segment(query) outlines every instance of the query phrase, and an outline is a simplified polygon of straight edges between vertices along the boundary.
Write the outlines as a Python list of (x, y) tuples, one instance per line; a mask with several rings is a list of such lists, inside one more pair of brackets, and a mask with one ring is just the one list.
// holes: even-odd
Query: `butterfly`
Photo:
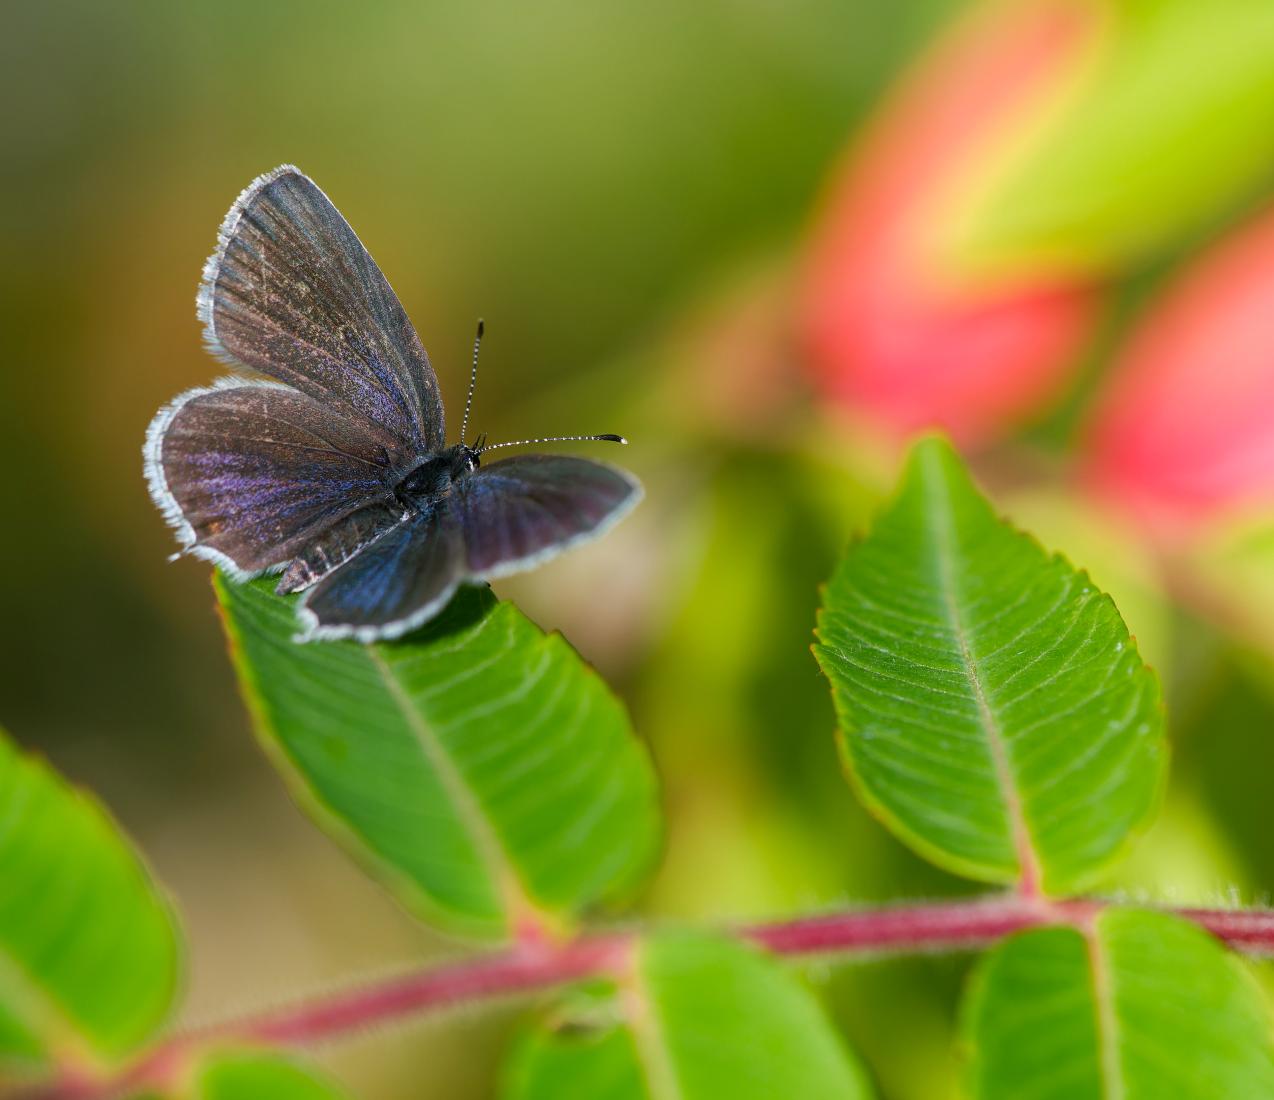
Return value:
[(303, 593), (296, 609), (303, 629), (297, 640), (351, 638), (366, 642), (403, 635), (439, 613), (460, 583), (480, 583), (532, 567), (607, 530), (632, 509), (643, 493), (639, 482), (627, 472), (596, 461), (563, 455), (529, 454), (483, 463), (486, 453), (505, 447), (571, 440), (625, 441), (617, 435), (569, 436), (494, 444), (465, 442), (483, 327), (479, 325), (460, 441), (448, 447), (438, 382), (424, 348), (395, 293), (352, 229), (322, 191), (296, 168), (287, 164), (257, 178), (238, 196), (222, 224), (215, 250), (204, 267), (196, 305), (210, 351), (226, 362), (266, 377), (234, 376), (183, 393), (157, 413), (148, 430), (143, 456), (150, 492), (187, 554), (213, 561), (234, 581), (281, 570), (278, 594)]

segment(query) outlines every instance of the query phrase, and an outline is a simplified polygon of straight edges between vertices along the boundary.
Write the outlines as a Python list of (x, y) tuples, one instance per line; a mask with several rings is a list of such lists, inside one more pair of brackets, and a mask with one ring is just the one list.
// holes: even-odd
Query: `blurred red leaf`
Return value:
[(996, 437), (1045, 406), (1065, 384), (1093, 317), (1094, 295), (1089, 288), (1026, 269), (990, 283), (961, 280), (938, 259), (943, 216), (958, 186), (989, 166), (1000, 152), (1032, 124), (1031, 106), (1041, 106), (1077, 64), (1098, 20), (1092, 6), (1079, 0), (1044, 0), (1013, 5), (994, 5), (959, 27), (902, 83), (829, 191), (823, 215), (815, 227), (800, 316), (803, 343), (819, 386), (828, 397), (862, 411), (896, 436), (940, 425), (967, 446)]
[(1274, 505), (1274, 214), (1274, 210), (1227, 236), (1187, 267), (1149, 309), (1118, 359), (1095, 405), (1088, 434), (1087, 475), (1091, 485), (1161, 537), (1189, 536), (1200, 522), (1256, 505)]

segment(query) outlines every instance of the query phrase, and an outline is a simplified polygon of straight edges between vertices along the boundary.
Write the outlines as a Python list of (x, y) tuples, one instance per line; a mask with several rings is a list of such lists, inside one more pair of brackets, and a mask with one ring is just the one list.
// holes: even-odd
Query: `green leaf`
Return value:
[(1123, 0), (1115, 5), (1091, 75), (1080, 94), (1023, 142), (1019, 154), (981, 190), (952, 247), (956, 256), (971, 264), (1037, 268), (1041, 262), (1090, 274), (1125, 268), (1199, 230), (1266, 182), (1274, 159), (1274, 64), (1274, 7), (1262, 0), (1235, 0), (1205, 5), (1193, 0)]
[(837, 1037), (814, 998), (775, 960), (742, 943), (697, 933), (652, 934), (635, 946), (629, 968), (607, 1002), (596, 1002), (578, 1019), (564, 1019), (531, 1035), (515, 1058), (504, 1093), (506, 1100), (765, 1100), (787, 1096), (810, 1100), (850, 1100), (871, 1095), (863, 1073)]
[(399, 642), (363, 645), (352, 642), (297, 644), (293, 602), (273, 595), (270, 579), (235, 586), (218, 577), (216, 583), (242, 684), (261, 738), (320, 824), (368, 862), (416, 909), (445, 925), (481, 934), (509, 935), (524, 921), (554, 920), (633, 888), (652, 860), (660, 838), (656, 785), (647, 754), (633, 735), (624, 708), (560, 635), (545, 635), (510, 604), (497, 602), (487, 589), (465, 588), (429, 626)]
[(1093, 880), (1147, 821), (1157, 803), (1166, 757), (1157, 680), (1144, 666), (1112, 602), (1068, 563), (1002, 522), (974, 486), (949, 443), (932, 437), (913, 448), (899, 493), (862, 542), (850, 549), (825, 592), (815, 653), (833, 688), (845, 761), (861, 797), (899, 837), (939, 865), (974, 878), (992, 881), (1028, 880), (1051, 893), (1068, 893)]
[(33, 1073), (42, 1067), (110, 1063), (133, 1051), (150, 1036), (167, 1015), (174, 996), (179, 968), (179, 939), (169, 908), (124, 836), (95, 799), (71, 787), (40, 760), (24, 755), (0, 732), (0, 966), (0, 1066)]
[(318, 1074), (311, 1068), (285, 1056), (250, 1051), (221, 1051), (205, 1058), (192, 1078), (174, 1095), (182, 1100), (346, 1100), (348, 1094), (333, 1082)]
[(1088, 930), (1061, 927), (1026, 932), (1007, 939), (984, 960), (971, 985), (962, 1023), (971, 1049), (970, 1092), (981, 1100), (1216, 1100), (1265, 1100), (1274, 1095), (1274, 1062), (1270, 1042), (1270, 1024), (1260, 991), (1246, 967), (1203, 930), (1181, 919), (1157, 913), (1109, 909), (1097, 916)]

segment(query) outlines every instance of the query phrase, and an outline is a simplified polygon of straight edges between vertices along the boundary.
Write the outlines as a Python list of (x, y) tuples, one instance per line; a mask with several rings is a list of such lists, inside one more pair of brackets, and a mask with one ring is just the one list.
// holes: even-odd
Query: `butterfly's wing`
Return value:
[(277, 594), (292, 594), (306, 590), (359, 553), (372, 542), (407, 518), (403, 505), (396, 498), (375, 500), (342, 517), (302, 549), (283, 571), (276, 588)]
[(152, 495), (188, 551), (214, 561), (238, 578), (285, 564), (319, 537), (354, 514), (380, 513), (383, 522), (396, 521), (401, 512), (393, 498), (391, 469), (403, 460), (393, 434), (306, 394), (272, 383), (236, 383), (189, 391), (160, 411), (150, 425), (145, 451), (146, 473)]
[(297, 612), (305, 628), (301, 639), (354, 637), (361, 641), (398, 637), (429, 620), (445, 606), (465, 574), (463, 547), (454, 494), (441, 497), (434, 505), (413, 514), (321, 580), (303, 598)]
[(450, 491), (364, 548), (310, 589), (299, 610), (308, 638), (354, 637), (362, 641), (401, 636), (439, 613), (461, 581), (490, 579), (532, 566), (580, 542), (595, 537), (617, 521), (640, 500), (641, 486), (631, 475), (594, 461), (561, 456), (534, 455), (507, 459), (482, 468), (454, 482)]
[(621, 519), (642, 497), (641, 483), (624, 471), (587, 459), (556, 455), (530, 455), (508, 458), (477, 469), (454, 486), (464, 544), (466, 572), (475, 579), (490, 579), (527, 569), (579, 543), (595, 538)]
[(197, 305), (209, 345), (221, 358), (256, 369), (313, 397), (385, 429), (421, 451), (436, 451), (445, 444), (444, 416), (436, 378), (414, 328), (388, 282), (341, 214), (311, 180), (292, 166), (283, 166), (255, 180), (236, 200), (222, 224), (216, 250), (206, 263)]

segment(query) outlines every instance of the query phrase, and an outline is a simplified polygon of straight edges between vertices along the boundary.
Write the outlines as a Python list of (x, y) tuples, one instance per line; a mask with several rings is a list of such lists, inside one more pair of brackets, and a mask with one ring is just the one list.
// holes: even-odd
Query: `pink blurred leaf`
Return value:
[(1274, 506), (1274, 214), (1273, 210), (1222, 240), (1184, 271), (1142, 318), (1102, 391), (1089, 424), (1087, 470), (1089, 483), (1163, 537), (1189, 535), (1192, 527), (1221, 513)]
[(937, 424), (968, 445), (996, 437), (1044, 408), (1065, 385), (1092, 320), (1094, 301), (1090, 289), (1024, 269), (991, 283), (960, 280), (938, 259), (943, 220), (962, 184), (982, 172), (1031, 120), (1030, 106), (1042, 104), (1078, 63), (1095, 24), (1094, 8), (1080, 0), (1043, 0), (1011, 6), (992, 6), (955, 30), (902, 84), (831, 189), (813, 239), (801, 310), (801, 332), (817, 381), (827, 396), (863, 412), (896, 436)]

